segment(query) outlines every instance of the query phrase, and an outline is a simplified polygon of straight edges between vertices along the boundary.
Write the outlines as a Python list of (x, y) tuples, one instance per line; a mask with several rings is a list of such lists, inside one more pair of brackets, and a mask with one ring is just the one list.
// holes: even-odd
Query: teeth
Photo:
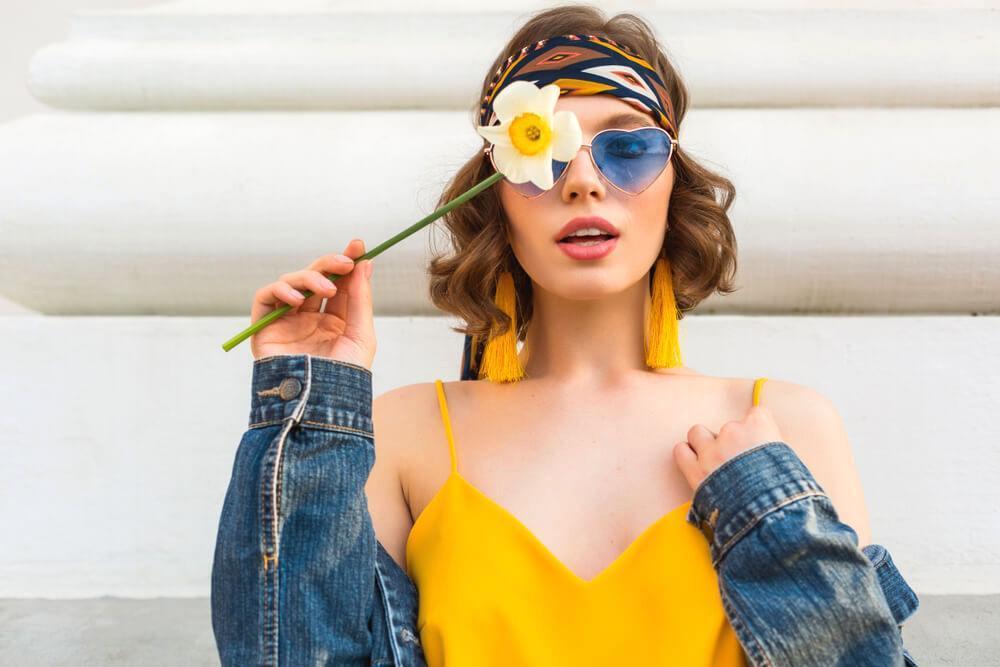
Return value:
[(591, 227), (592, 228), (584, 228), (576, 231), (568, 236), (577, 236), (600, 235), (608, 233), (600, 229)]

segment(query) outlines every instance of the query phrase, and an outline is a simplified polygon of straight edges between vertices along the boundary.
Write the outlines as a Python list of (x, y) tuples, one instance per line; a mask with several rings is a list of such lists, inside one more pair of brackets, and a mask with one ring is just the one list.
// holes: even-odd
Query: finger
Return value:
[[(342, 286), (338, 293), (329, 299), (324, 309), (324, 312), (334, 315), (342, 320), (346, 321), (348, 316), (348, 304), (350, 297), (350, 291), (349, 286), (355, 266), (352, 262), (350, 271), (344, 268), (345, 277), (337, 280)], [(343, 254), (352, 259), (360, 256), (365, 253), (365, 245), (363, 240), (359, 239), (353, 239), (348, 244)]]
[(717, 435), (702, 424), (696, 424), (687, 432), (687, 441), (694, 452), (699, 455), (716, 441)]
[(344, 332), (349, 338), (360, 341), (373, 341), (375, 337), (373, 323), (373, 306), (371, 288), (371, 281), (369, 275), (373, 265), (371, 260), (363, 260), (357, 264), (349, 279), (349, 296), (347, 304), (347, 313), (346, 326)]
[(335, 275), (339, 278), (332, 278), (335, 283), (342, 277), (350, 273), (354, 266), (354, 262), (350, 255), (339, 253), (331, 253), (317, 258), (305, 268), (309, 270), (315, 270), (320, 272), (327, 277)]
[(683, 441), (675, 444), (673, 450), (674, 459), (679, 469), (692, 488), (696, 487), (700, 480), (701, 472), (698, 462), (697, 455), (688, 442)]
[(291, 306), (293, 310), (299, 307), (304, 300), (304, 296), (284, 281), (277, 281), (263, 287), (255, 294), (251, 312), (251, 321), (256, 322), (277, 308), (287, 304)]
[(338, 290), (335, 285), (318, 271), (305, 269), (280, 276), (281, 280), (288, 283), (297, 290), (304, 294), (308, 291), (313, 293), (299, 306), (299, 312), (317, 312), (324, 298), (334, 295)]
[(334, 282), (326, 277), (322, 272), (318, 271), (307, 270), (305, 272), (306, 283), (315, 294), (308, 298), (300, 308), (300, 312), (319, 312), (325, 300), (335, 295), (339, 289)]

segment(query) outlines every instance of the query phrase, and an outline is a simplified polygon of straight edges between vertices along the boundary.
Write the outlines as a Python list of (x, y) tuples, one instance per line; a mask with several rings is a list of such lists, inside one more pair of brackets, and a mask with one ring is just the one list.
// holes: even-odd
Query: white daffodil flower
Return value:
[(582, 131), (575, 113), (566, 111), (553, 112), (560, 93), (560, 87), (554, 83), (540, 88), (528, 81), (520, 80), (506, 85), (494, 99), (493, 108), (500, 121), (499, 125), (477, 127), (477, 132), (493, 144), (492, 151), (496, 168), (514, 184), (529, 181), (546, 191), (553, 187), (552, 159), (566, 163), (576, 156), (582, 144)]

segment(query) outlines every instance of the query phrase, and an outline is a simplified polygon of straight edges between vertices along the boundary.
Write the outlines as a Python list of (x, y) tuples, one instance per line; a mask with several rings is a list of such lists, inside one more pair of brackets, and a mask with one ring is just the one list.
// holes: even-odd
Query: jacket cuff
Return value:
[(789, 445), (781, 441), (773, 441), (758, 445), (729, 459), (707, 476), (697, 487), (686, 520), (701, 529), (709, 543), (713, 562), (716, 566), (732, 546), (759, 521), (772, 511), (808, 496), (825, 495), (824, 490)]
[(305, 354), (292, 355), (275, 355), (256, 359), (253, 364), (251, 404), (249, 419), (249, 428), (272, 425), (291, 419), (296, 422), (312, 426), (333, 426), (354, 431), (362, 435), (373, 436), (372, 415), (372, 374), (369, 368), (348, 362)]
[(915, 592), (904, 579), (895, 565), (889, 552), (883, 545), (872, 543), (862, 548), (863, 553), (869, 558), (873, 565), (881, 587), (886, 596), (890, 608), (897, 625), (902, 626), (907, 619), (916, 611), (919, 605), (919, 599)]

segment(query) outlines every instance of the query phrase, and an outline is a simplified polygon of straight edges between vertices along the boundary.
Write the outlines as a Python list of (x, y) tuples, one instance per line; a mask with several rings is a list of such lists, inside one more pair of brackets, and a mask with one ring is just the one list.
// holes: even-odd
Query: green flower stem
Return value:
[[(490, 176), (416, 223), (355, 259), (355, 263), (375, 257), (385, 250), (477, 195), (504, 177), (501, 172), (496, 172)], [(280, 317), (292, 308), (288, 303), (269, 313), (253, 324), (223, 344), (223, 350), (228, 351), (244, 340), (250, 337)], [(340, 274), (332, 274), (327, 276), (332, 281), (344, 276)], [(309, 290), (304, 290), (303, 295), (307, 298), (315, 294)]]

